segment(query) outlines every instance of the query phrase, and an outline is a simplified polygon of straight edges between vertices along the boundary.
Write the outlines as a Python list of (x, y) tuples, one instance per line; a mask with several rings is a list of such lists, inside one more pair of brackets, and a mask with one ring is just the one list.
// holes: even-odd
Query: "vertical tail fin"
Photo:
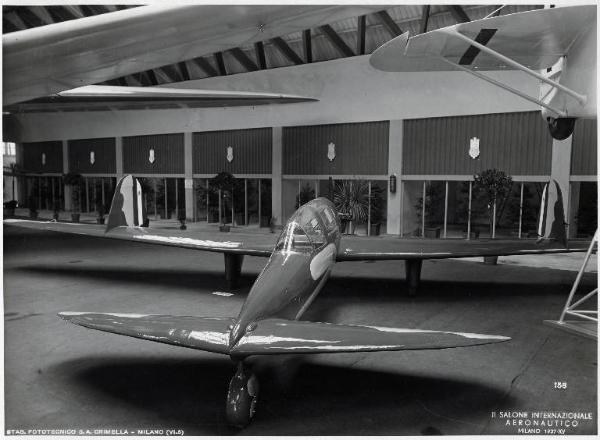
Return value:
[(142, 226), (145, 218), (145, 207), (142, 198), (142, 190), (139, 181), (130, 175), (125, 175), (118, 183), (112, 201), (107, 223), (106, 232), (116, 227), (123, 226)]
[(538, 233), (539, 237), (538, 242), (545, 241), (554, 240), (566, 247), (567, 247), (567, 240), (565, 216), (563, 198), (561, 189), (556, 180), (553, 180), (545, 186), (542, 197), (539, 220)]

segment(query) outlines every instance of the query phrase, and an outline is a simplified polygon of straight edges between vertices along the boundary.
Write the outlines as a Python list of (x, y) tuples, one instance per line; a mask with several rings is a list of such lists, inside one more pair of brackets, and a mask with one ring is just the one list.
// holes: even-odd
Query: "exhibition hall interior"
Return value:
[(596, 3), (543, 5), (315, 4), (246, 5), (148, 2), (132, 4), (3, 5), (3, 203), (4, 433), (16, 435), (597, 435), (597, 227), (598, 171)]

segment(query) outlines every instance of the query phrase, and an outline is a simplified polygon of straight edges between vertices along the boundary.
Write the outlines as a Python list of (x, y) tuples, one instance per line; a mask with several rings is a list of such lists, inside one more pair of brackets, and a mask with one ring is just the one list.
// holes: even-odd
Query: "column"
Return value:
[[(63, 175), (69, 173), (68, 149), (68, 141), (63, 139), (62, 144), (62, 158), (63, 164), (62, 169)], [(65, 211), (69, 211), (72, 207), (71, 198), (71, 187), (69, 186), (63, 185), (64, 191), (63, 190), (64, 198), (64, 203)]]
[(115, 142), (115, 151), (116, 165), (115, 163), (116, 169), (116, 176), (117, 182), (122, 178), (124, 174), (123, 167), (123, 148), (122, 137), (116, 137)]
[(276, 225), (282, 225), (283, 221), (282, 218), (283, 214), (282, 207), (282, 163), (283, 159), (282, 136), (282, 127), (273, 127), (272, 132), (272, 212), (272, 217), (274, 217)]
[(193, 222), (194, 216), (195, 201), (193, 183), (193, 156), (192, 139), (193, 137), (191, 132), (186, 132), (184, 135), (184, 183), (186, 214), (186, 219)]
[[(401, 207), (402, 203), (402, 189), (401, 185), (402, 177), (402, 161), (403, 139), (403, 120), (390, 120), (389, 135), (388, 170), (388, 191), (387, 214), (387, 234), (400, 234), (402, 217)], [(389, 176), (396, 175), (396, 194), (391, 194), (389, 184)]]

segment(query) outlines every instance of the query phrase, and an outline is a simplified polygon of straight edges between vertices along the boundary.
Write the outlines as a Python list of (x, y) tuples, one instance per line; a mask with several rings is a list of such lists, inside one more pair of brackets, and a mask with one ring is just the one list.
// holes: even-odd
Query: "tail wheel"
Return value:
[(247, 426), (250, 422), (255, 414), (259, 389), (259, 384), (257, 379), (250, 369), (240, 362), (236, 373), (230, 381), (226, 405), (226, 414), (228, 422), (232, 425), (241, 428)]
[(569, 137), (573, 133), (575, 124), (575, 118), (548, 118), (548, 127), (551, 135), (554, 139), (559, 140), (563, 140)]

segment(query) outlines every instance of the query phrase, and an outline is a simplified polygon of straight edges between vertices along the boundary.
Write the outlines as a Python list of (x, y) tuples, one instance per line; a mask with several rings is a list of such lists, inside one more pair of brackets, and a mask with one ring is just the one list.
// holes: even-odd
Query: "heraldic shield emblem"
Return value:
[(474, 137), (470, 139), (470, 141), (469, 156), (473, 159), (475, 159), (479, 157), (480, 153), (480, 149), (479, 145), (480, 139), (476, 137)]
[(151, 164), (153, 164), (155, 161), (155, 152), (153, 148), (152, 147), (149, 151), (149, 159), (148, 159)]
[(328, 145), (328, 149), (327, 156), (330, 162), (334, 160), (336, 155), (335, 150), (335, 144), (332, 142), (331, 141)]
[(226, 158), (228, 162), (232, 162), (233, 158), (233, 148), (230, 146), (228, 146), (227, 149), (227, 154)]

